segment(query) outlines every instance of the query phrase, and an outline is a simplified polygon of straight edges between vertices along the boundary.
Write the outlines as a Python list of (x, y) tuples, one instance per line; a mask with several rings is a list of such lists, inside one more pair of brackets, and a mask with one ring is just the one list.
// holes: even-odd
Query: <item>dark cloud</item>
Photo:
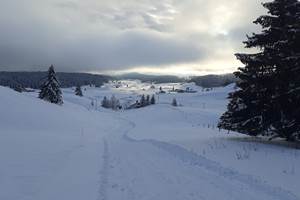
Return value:
[(35, 70), (37, 65), (44, 66), (52, 63), (58, 66), (60, 70), (66, 71), (81, 70), (96, 70), (101, 69), (105, 70), (120, 69), (141, 66), (160, 65), (182, 63), (196, 61), (205, 56), (205, 50), (193, 44), (192, 41), (186, 41), (170, 36), (166, 37), (156, 33), (132, 31), (127, 31), (119, 34), (92, 36), (85, 38), (51, 40), (51, 37), (24, 37), (24, 40), (16, 43), (8, 40), (0, 46), (0, 59), (3, 66), (22, 67), (30, 68), (33, 65)]
[(188, 0), (184, 1), (174, 0), (130, 0), (124, 1), (118, 0), (104, 1), (88, 0), (84, 1), (74, 0), (30, 0), (22, 2), (15, 0), (1, 0), (0, 5), (0, 25), (1, 29), (0, 42), (0, 70), (44, 70), (47, 65), (54, 64), (62, 71), (85, 71), (122, 70), (130, 68), (149, 67), (163, 67), (188, 64), (198, 65), (200, 70), (203, 63), (207, 64), (201, 68), (207, 70), (207, 65), (211, 64), (211, 70), (217, 69), (216, 60), (231, 63), (234, 51), (242, 49), (242, 42), (246, 34), (257, 29), (251, 23), (262, 10), (258, 0), (253, 1), (247, 0), (218, 0), (209, 2), (202, 0)]

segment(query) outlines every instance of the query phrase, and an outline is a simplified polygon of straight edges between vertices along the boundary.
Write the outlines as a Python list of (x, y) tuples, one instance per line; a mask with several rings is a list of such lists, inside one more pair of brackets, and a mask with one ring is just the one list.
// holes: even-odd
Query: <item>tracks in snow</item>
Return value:
[[(103, 138), (103, 149), (102, 160), (102, 164), (101, 168), (99, 172), (100, 177), (98, 193), (98, 197), (97, 200), (106, 200), (108, 199), (109, 179), (110, 161), (111, 157), (110, 158), (109, 146), (106, 138)], [(117, 117), (118, 121), (120, 121), (119, 127), (115, 129), (117, 130), (113, 130), (108, 131), (111, 132), (106, 136), (108, 137), (114, 135), (116, 131), (118, 133), (117, 137), (113, 139), (120, 138), (120, 133), (124, 134), (122, 135), (126, 135), (128, 134), (130, 130), (134, 129), (136, 125), (134, 122), (124, 119), (120, 117)], [(125, 122), (125, 127), (120, 125), (122, 121)]]
[(242, 174), (232, 169), (226, 168), (222, 166), (218, 163), (210, 160), (204, 157), (193, 152), (187, 150), (177, 145), (159, 141), (153, 140), (137, 140), (130, 138), (127, 134), (123, 138), (128, 141), (131, 142), (150, 144), (162, 150), (167, 152), (174, 157), (191, 166), (192, 167), (196, 166), (202, 168), (228, 180), (232, 181), (236, 181), (242, 184), (248, 185), (249, 187), (254, 189), (254, 190), (274, 197), (274, 199), (295, 200), (299, 199), (295, 195), (285, 190), (278, 187), (274, 187), (268, 185), (262, 181), (254, 178), (253, 176)]
[(97, 200), (107, 200), (107, 188), (108, 182), (109, 166), (109, 162), (110, 158), (109, 153), (108, 144), (106, 140), (107, 139), (103, 139), (104, 151), (103, 150), (102, 161), (102, 166), (99, 172), (100, 176), (100, 184), (98, 194), (99, 194)]
[[(138, 194), (141, 195), (141, 191), (138, 191), (136, 187), (140, 184), (145, 186), (151, 183), (152, 177), (161, 172), (161, 177), (165, 177), (165, 180), (159, 179), (154, 182), (164, 187), (171, 189), (179, 187), (178, 185), (171, 186), (166, 180), (174, 180), (175, 170), (164, 168), (170, 163), (174, 163), (174, 158), (183, 163), (185, 167), (181, 166), (177, 167), (177, 171), (179, 170), (183, 173), (182, 177), (178, 177), (179, 180), (188, 181), (196, 181), (192, 186), (204, 184), (203, 187), (222, 192), (222, 194), (231, 193), (234, 195), (226, 199), (237, 199), (237, 196), (244, 194), (243, 192), (238, 190), (233, 183), (241, 185), (239, 188), (246, 188), (247, 192), (245, 194), (246, 199), (251, 199), (256, 195), (255, 199), (259, 199), (263, 196), (269, 199), (286, 200), (297, 200), (298, 198), (290, 192), (280, 188), (271, 186), (262, 181), (255, 178), (253, 176), (241, 174), (233, 169), (226, 168), (217, 163), (177, 145), (154, 140), (136, 140), (128, 136), (129, 132), (136, 127), (135, 123), (127, 119), (119, 117), (114, 118), (119, 121), (119, 126), (107, 136), (112, 146), (109, 148), (107, 140), (103, 139), (104, 149), (102, 159), (102, 166), (99, 172), (100, 176), (99, 195), (97, 200), (107, 200), (110, 195), (114, 196), (117, 191), (109, 195), (110, 190), (108, 181), (109, 175), (110, 159), (116, 158), (120, 160), (121, 165), (116, 165), (116, 169), (112, 170), (112, 176), (114, 172), (119, 174), (118, 178), (114, 177), (113, 181), (117, 182), (116, 187), (123, 185), (121, 189), (120, 196), (127, 192), (127, 199), (134, 199)], [(166, 194), (158, 188), (148, 188), (155, 194), (159, 195)], [(185, 188), (194, 193), (199, 199), (201, 197), (196, 192), (200, 190)], [(206, 199), (214, 199), (210, 197), (211, 193), (207, 192)], [(148, 169), (147, 173), (142, 173), (142, 168)], [(156, 165), (157, 169), (148, 167), (152, 165)], [(195, 178), (189, 171), (195, 171)], [(165, 159), (157, 156), (159, 155), (166, 156)], [(202, 173), (206, 181), (201, 180)], [(138, 184), (134, 181), (143, 181)], [(110, 148), (113, 155), (110, 155)], [(148, 198), (147, 193), (144, 197)], [(130, 165), (132, 169), (127, 168)], [(186, 172), (185, 169), (191, 169)], [(135, 173), (135, 170), (140, 173)], [(169, 169), (173, 172), (168, 172)], [(151, 145), (154, 149), (152, 151)], [(188, 179), (185, 177), (192, 177)], [(182, 182), (177, 184), (184, 184)], [(164, 151), (161, 153), (158, 151)], [(205, 171), (208, 171), (210, 175)]]
[[(126, 119), (121, 119), (127, 122), (129, 126), (125, 130), (122, 138), (127, 141), (135, 143), (141, 143), (150, 144), (155, 147), (169, 153), (173, 157), (192, 167), (199, 167), (199, 170), (204, 169), (218, 176), (222, 177), (230, 182), (231, 181), (235, 181), (247, 186), (255, 191), (257, 191), (262, 194), (266, 194), (267, 196), (274, 197), (273, 199), (295, 200), (299, 199), (294, 194), (281, 188), (268, 185), (262, 180), (256, 178), (250, 175), (245, 174), (241, 174), (237, 171), (229, 168), (224, 167), (218, 163), (214, 161), (208, 159), (204, 157), (193, 152), (189, 151), (184, 148), (177, 145), (150, 139), (142, 140), (136, 140), (127, 135), (129, 132), (136, 127), (135, 123), (131, 121)], [(198, 172), (201, 173), (201, 171)]]

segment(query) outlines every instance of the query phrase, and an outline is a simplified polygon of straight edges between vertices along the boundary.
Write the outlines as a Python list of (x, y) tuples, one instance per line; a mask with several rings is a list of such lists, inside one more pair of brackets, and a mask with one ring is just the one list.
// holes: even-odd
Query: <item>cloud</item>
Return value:
[(1, 29), (0, 42), (0, 70), (44, 70), (49, 64), (55, 64), (60, 71), (90, 71), (135, 69), (148, 67), (159, 68), (171, 66), (193, 65), (193, 71), (197, 65), (199, 70), (207, 70), (207, 66), (211, 63), (210, 70), (219, 70), (226, 65), (236, 65), (233, 55), (236, 51), (242, 51), (242, 42), (245, 34), (258, 29), (250, 23), (259, 15), (264, 12), (260, 5), (260, 0), (217, 0), (213, 1), (195, 0), (128, 0), (124, 1), (118, 0), (87, 0), (83, 1), (77, 0), (29, 0), (25, 1), (13, 0), (1, 0), (0, 5), (0, 25)]

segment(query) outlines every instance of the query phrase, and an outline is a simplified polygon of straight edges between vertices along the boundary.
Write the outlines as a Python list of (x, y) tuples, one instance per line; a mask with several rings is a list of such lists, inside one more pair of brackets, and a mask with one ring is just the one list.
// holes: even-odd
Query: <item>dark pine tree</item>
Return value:
[(299, 133), (300, 103), (300, 79), (298, 74), (300, 73), (299, 59), (300, 53), (300, 36), (299, 38), (300, 26), (299, 1), (295, 0), (276, 0), (262, 4), (268, 11), (268, 15), (260, 16), (254, 23), (262, 26), (262, 32), (257, 34), (253, 33), (248, 39), (245, 43), (246, 48), (258, 48), (260, 52), (252, 54), (236, 54), (237, 58), (246, 66), (234, 73), (239, 80), (237, 83), (237, 90), (229, 95), (230, 102), (228, 106), (228, 110), (221, 116), (219, 127), (224, 129), (231, 130), (250, 135), (269, 135), (273, 137), (283, 137), (289, 139), (295, 139)]
[(156, 102), (155, 97), (156, 96), (152, 95), (150, 100), (150, 104), (154, 105)]
[(145, 95), (142, 95), (140, 102), (141, 107), (147, 106), (146, 105), (146, 100)]
[(274, 87), (275, 91), (272, 97), (272, 104), (274, 112), (273, 115), (271, 130), (278, 137), (282, 137), (288, 140), (295, 140), (299, 139), (300, 133), (300, 75), (299, 77), (300, 69), (300, 2), (296, 0), (277, 0), (272, 2), (263, 4), (269, 11), (270, 16), (263, 16), (257, 20), (265, 29), (269, 30), (264, 37), (259, 38), (248, 44), (251, 46), (260, 45), (262, 39), (269, 39), (272, 43), (270, 46), (269, 50), (272, 54), (272, 63), (274, 66)]
[(63, 104), (62, 93), (60, 88), (60, 84), (56, 76), (53, 65), (51, 65), (48, 71), (48, 73), (46, 81), (42, 84), (40, 93), (39, 94), (39, 98), (49, 102), (61, 105)]
[(178, 106), (176, 98), (173, 98), (172, 103), (171, 105), (175, 107), (177, 107)]
[(101, 103), (101, 106), (105, 108), (109, 108), (110, 106), (110, 102), (105, 95)]
[(150, 105), (150, 95), (147, 95), (146, 98), (146, 105)]
[(80, 86), (77, 86), (75, 90), (75, 95), (80, 96), (82, 97), (83, 95), (82, 90)]

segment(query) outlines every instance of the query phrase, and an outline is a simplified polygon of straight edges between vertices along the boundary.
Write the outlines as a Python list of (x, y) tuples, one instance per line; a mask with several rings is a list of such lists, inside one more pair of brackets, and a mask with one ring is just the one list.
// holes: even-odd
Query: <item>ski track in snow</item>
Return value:
[(104, 149), (102, 157), (102, 166), (99, 172), (100, 176), (100, 184), (98, 194), (99, 192), (98, 199), (96, 200), (107, 200), (107, 187), (108, 183), (109, 165), (109, 155), (108, 144), (106, 140), (107, 139), (103, 139), (103, 147)]
[[(177, 145), (150, 139), (142, 140), (137, 140), (127, 135), (137, 126), (134, 122), (120, 116), (120, 114), (110, 113), (115, 120), (119, 122), (114, 130), (111, 130), (103, 139), (103, 145), (102, 166), (99, 172), (100, 176), (98, 196), (97, 200), (108, 200), (110, 191), (109, 178), (110, 162), (111, 156), (121, 160), (120, 162), (124, 162), (124, 159), (118, 155), (110, 155), (107, 139), (110, 141), (111, 149), (119, 142), (127, 142), (131, 143), (151, 145), (152, 147), (168, 153), (172, 157), (179, 160), (192, 168), (198, 167), (199, 174), (201, 174), (201, 170), (206, 170), (217, 176), (219, 176), (230, 182), (235, 181), (247, 186), (260, 193), (268, 196), (275, 200), (275, 199), (282, 200), (298, 200), (298, 198), (293, 194), (280, 188), (269, 186), (261, 180), (259, 180), (249, 175), (242, 174), (232, 169), (226, 168), (215, 162), (193, 152), (187, 150)], [(112, 188), (122, 187), (121, 190), (124, 195), (124, 199), (139, 199), (136, 189), (133, 185), (134, 180), (141, 178), (148, 178), (146, 177), (126, 177), (127, 169), (121, 166), (115, 165), (115, 168), (119, 168), (123, 175), (120, 179), (132, 179), (124, 181), (129, 183), (126, 186), (118, 183), (113, 184)], [(195, 122), (188, 118), (188, 114), (181, 110), (170, 106), (169, 108), (181, 113), (184, 119), (193, 125)], [(214, 186), (216, 180), (207, 180), (207, 184)], [(206, 199), (199, 194), (195, 193), (197, 199)], [(140, 167), (133, 163), (129, 163), (135, 167)], [(136, 151), (143, 151), (143, 149), (136, 149)], [(168, 171), (172, 169), (164, 169)], [(126, 151), (126, 148), (121, 150)], [(138, 176), (138, 173), (133, 175)], [(169, 160), (167, 156), (166, 160)]]
[(248, 185), (257, 191), (267, 194), (274, 197), (274, 199), (295, 200), (299, 199), (295, 195), (278, 187), (274, 187), (264, 184), (263, 181), (256, 179), (253, 176), (241, 174), (231, 169), (225, 168), (220, 165), (216, 162), (210, 160), (193, 152), (187, 150), (177, 145), (171, 144), (166, 142), (162, 142), (154, 140), (136, 140), (131, 138), (127, 135), (124, 135), (124, 139), (131, 142), (140, 143), (145, 143), (150, 144), (158, 148), (167, 152), (171, 155), (175, 157), (188, 165), (193, 166), (198, 166), (214, 173), (227, 179), (231, 180), (235, 180)]
[[(132, 138), (128, 135), (130, 131), (134, 129), (137, 125), (132, 121), (118, 116), (118, 119), (127, 123), (125, 130), (123, 133), (122, 139), (129, 142), (134, 143), (143, 143), (150, 144), (154, 147), (167, 152), (172, 156), (178, 159), (184, 163), (193, 167), (197, 166), (201, 168), (209, 171), (230, 181), (236, 181), (246, 185), (255, 190), (265, 194), (275, 199), (294, 200), (299, 200), (296, 196), (290, 192), (278, 187), (269, 186), (262, 180), (257, 179), (250, 175), (242, 174), (232, 169), (226, 168), (222, 166), (218, 163), (195, 153), (187, 150), (177, 145), (150, 139), (141, 140), (137, 140)], [(186, 114), (182, 111), (177, 109), (173, 109), (183, 113)], [(185, 115), (185, 119), (189, 121), (186, 116)], [(201, 171), (198, 172), (201, 173)]]

